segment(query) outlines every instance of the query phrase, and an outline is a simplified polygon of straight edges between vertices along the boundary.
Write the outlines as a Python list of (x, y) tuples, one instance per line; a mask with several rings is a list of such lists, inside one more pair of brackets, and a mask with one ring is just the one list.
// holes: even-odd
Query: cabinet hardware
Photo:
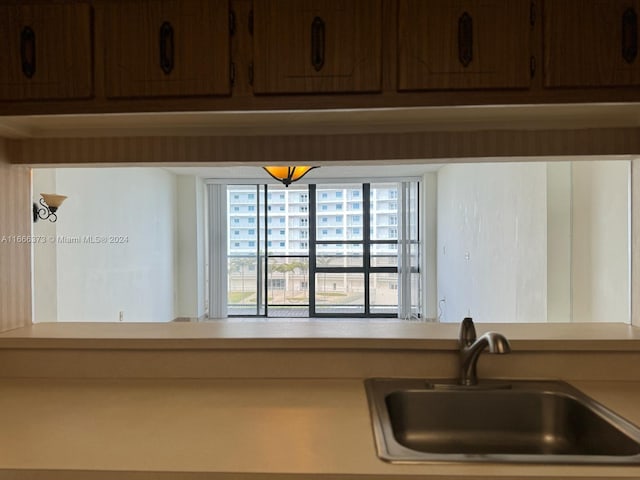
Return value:
[(35, 33), (31, 27), (25, 26), (21, 32), (20, 51), (21, 57), (22, 71), (25, 76), (30, 79), (34, 76), (36, 69), (36, 64)]
[(530, 24), (532, 27), (535, 26), (536, 21), (537, 17), (537, 12), (536, 3), (535, 1), (531, 1), (530, 6)]
[(638, 20), (636, 11), (630, 7), (625, 10), (622, 17), (622, 56), (626, 62), (630, 64), (634, 62), (638, 53)]
[(232, 37), (235, 34), (236, 30), (236, 18), (235, 13), (232, 9), (229, 13), (229, 32)]
[(160, 66), (163, 72), (167, 75), (171, 73), (174, 67), (174, 30), (172, 26), (169, 22), (165, 21), (160, 28), (160, 39), (159, 44), (160, 62)]
[(325, 22), (319, 17), (315, 17), (312, 22), (311, 29), (311, 62), (315, 70), (318, 72), (323, 68), (325, 59)]
[(530, 77), (533, 79), (535, 77), (536, 69), (536, 58), (533, 56), (531, 56), (530, 59)]
[(233, 86), (235, 84), (236, 76), (236, 71), (235, 64), (234, 62), (230, 62), (230, 68), (229, 72), (230, 76), (230, 84)]
[(460, 17), (458, 23), (458, 55), (460, 63), (466, 68), (471, 62), (473, 58), (473, 21), (468, 12), (464, 12)]
[(248, 75), (249, 85), (251, 85), (252, 87), (254, 80), (254, 68), (253, 63), (250, 63), (248, 67)]

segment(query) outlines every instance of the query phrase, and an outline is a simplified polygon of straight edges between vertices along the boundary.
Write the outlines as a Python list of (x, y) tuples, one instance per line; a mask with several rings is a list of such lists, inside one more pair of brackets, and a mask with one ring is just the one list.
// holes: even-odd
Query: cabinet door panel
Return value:
[(398, 90), (459, 89), (502, 88), (528, 88), (530, 84), (531, 31), (530, 14), (530, 2), (526, 0), (399, 0)]
[(640, 13), (640, 0), (547, 0), (544, 9), (544, 41), (545, 69), (544, 82), (546, 87), (590, 87), (636, 85), (640, 85), (640, 60), (637, 53), (638, 37), (638, 17)]
[(71, 98), (87, 98), (92, 96), (93, 90), (92, 57), (92, 32), (91, 7), (83, 2), (73, 4), (35, 4), (0, 6), (0, 100), (58, 99)]
[(142, 0), (138, 1), (113, 1), (105, 6), (105, 87), (107, 97), (147, 97), (225, 95), (230, 94), (229, 63), (229, 31), (228, 2), (224, 0)]
[(381, 90), (381, 0), (254, 0), (254, 92), (258, 94), (265, 93), (377, 92)]

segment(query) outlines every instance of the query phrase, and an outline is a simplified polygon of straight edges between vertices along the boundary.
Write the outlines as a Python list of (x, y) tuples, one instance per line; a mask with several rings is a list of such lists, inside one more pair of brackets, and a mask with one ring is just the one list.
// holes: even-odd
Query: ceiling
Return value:
[[(414, 164), (410, 165), (370, 165), (364, 166), (342, 165), (334, 165), (324, 166), (308, 173), (301, 181), (334, 180), (343, 180), (347, 178), (355, 179), (407, 177), (419, 177), (426, 173), (437, 171), (441, 165), (437, 164)], [(206, 179), (245, 179), (270, 181), (270, 177), (261, 167), (239, 166), (216, 167), (208, 166), (186, 167), (173, 167), (163, 167), (178, 175), (194, 175)]]

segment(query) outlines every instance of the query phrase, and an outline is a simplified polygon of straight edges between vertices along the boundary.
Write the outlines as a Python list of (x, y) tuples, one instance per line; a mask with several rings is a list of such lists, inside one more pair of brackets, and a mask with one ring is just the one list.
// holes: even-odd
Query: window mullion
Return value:
[(370, 314), (370, 254), (371, 250), (370, 217), (370, 183), (363, 183), (363, 190), (363, 255), (364, 279), (364, 313), (366, 317)]
[(316, 316), (316, 269), (317, 265), (316, 260), (316, 203), (316, 184), (309, 184), (308, 207), (308, 218), (309, 240), (308, 244), (309, 252), (309, 277), (308, 281), (309, 297), (309, 315), (312, 317)]

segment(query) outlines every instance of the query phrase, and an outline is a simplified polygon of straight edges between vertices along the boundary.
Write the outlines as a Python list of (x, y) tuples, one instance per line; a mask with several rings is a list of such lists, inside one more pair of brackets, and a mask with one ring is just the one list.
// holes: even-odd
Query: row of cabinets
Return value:
[[(253, 0), (252, 15), (245, 26), (236, 22), (228, 0), (105, 0), (98, 9), (92, 2), (73, 1), (0, 4), (0, 100), (73, 99), (93, 97), (97, 57), (103, 64), (105, 98), (127, 98), (230, 95), (235, 70), (230, 46), (239, 29), (245, 29), (252, 37), (251, 81), (253, 94), (362, 93), (381, 92), (383, 62), (395, 63), (397, 91), (476, 89), (528, 89), (535, 75), (541, 74), (546, 88), (626, 86), (640, 85), (640, 61), (638, 57), (638, 0), (397, 0), (397, 17), (390, 19), (383, 15), (383, 0)], [(95, 22), (102, 22), (101, 56), (95, 56)], [(542, 21), (542, 48), (540, 54), (534, 31)], [(393, 55), (383, 56), (384, 44), (393, 41)], [(397, 22), (394, 30), (385, 25), (391, 20)], [(397, 32), (394, 39), (386, 38), (389, 31)]]

